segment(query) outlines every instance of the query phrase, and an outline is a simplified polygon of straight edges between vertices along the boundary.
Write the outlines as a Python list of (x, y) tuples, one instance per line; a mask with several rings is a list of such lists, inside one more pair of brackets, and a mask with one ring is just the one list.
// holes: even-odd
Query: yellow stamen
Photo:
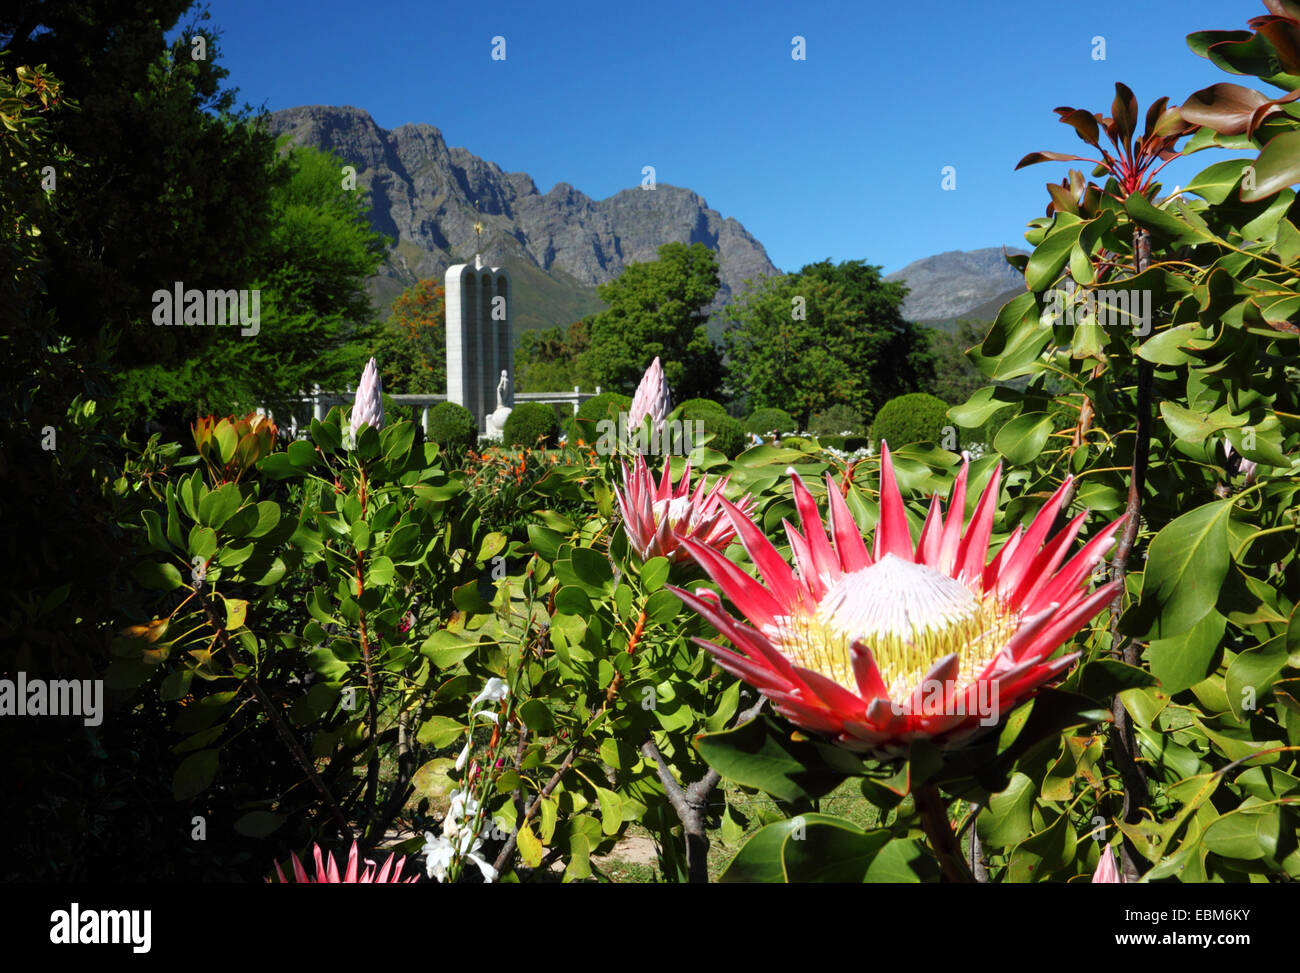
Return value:
[(796, 664), (818, 672), (848, 688), (855, 687), (851, 651), (852, 643), (861, 638), (871, 650), (892, 698), (898, 699), (912, 692), (937, 661), (955, 652), (960, 657), (957, 690), (969, 684), (1016, 632), (1017, 615), (1001, 604), (993, 594), (980, 597), (956, 580), (927, 566), (915, 564), (891, 554), (870, 566), (839, 578), (825, 595), (812, 616), (783, 616), (769, 633), (779, 648)]

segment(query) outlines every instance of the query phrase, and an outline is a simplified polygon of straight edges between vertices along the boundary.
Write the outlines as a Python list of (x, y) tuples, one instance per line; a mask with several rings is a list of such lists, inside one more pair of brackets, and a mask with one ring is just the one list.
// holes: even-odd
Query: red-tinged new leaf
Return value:
[(1061, 117), (1061, 122), (1072, 126), (1076, 131), (1081, 139), (1094, 146), (1098, 146), (1099, 130), (1098, 121), (1094, 115), (1084, 110), (1064, 107), (1054, 109)]
[(1045, 151), (1030, 153), (1023, 157), (1016, 166), (1017, 170), (1026, 166), (1046, 161), (1085, 161), (1095, 163), (1097, 160), (1075, 155)]

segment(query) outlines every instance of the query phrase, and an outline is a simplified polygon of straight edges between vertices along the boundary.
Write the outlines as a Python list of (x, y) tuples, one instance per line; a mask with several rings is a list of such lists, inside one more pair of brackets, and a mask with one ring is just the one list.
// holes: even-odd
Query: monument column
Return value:
[(513, 343), (510, 325), (510, 284), (508, 272), (500, 267), (485, 268), (477, 254), (474, 264), (459, 264), (449, 267), (445, 275), (447, 383), (447, 399), (466, 407), (474, 415), (480, 436), (487, 431), (486, 420), (495, 407), (495, 394), (503, 371), (513, 375)]

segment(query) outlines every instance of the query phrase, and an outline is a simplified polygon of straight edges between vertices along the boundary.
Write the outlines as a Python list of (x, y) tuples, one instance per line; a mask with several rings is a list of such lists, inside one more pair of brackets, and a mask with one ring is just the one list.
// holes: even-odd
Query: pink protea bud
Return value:
[(1097, 868), (1091, 880), (1095, 884), (1123, 884), (1125, 880), (1119, 870), (1112, 849), (1108, 845), (1102, 854)]
[(670, 410), (670, 391), (661, 364), (660, 360), (657, 356), (645, 372), (633, 398), (629, 413), (629, 427), (633, 430), (639, 429), (645, 418), (649, 417), (654, 428), (660, 431)]
[(376, 361), (372, 356), (364, 370), (356, 394), (351, 416), (350, 430), (354, 442), (361, 425), (365, 423), (378, 430), (383, 428), (384, 418), (382, 399), (382, 384), (377, 367)]

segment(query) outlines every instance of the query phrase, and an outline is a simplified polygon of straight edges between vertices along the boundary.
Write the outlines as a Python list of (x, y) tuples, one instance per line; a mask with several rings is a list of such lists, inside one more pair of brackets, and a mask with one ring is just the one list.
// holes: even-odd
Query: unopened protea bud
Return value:
[(670, 391), (663, 372), (660, 360), (657, 356), (645, 372), (633, 398), (629, 413), (629, 428), (633, 430), (639, 429), (644, 420), (649, 417), (655, 430), (660, 432), (670, 409)]
[(384, 421), (382, 398), (382, 383), (378, 372), (376, 360), (372, 356), (364, 370), (356, 394), (351, 416), (350, 430), (353, 443), (363, 423), (377, 430), (382, 429)]

